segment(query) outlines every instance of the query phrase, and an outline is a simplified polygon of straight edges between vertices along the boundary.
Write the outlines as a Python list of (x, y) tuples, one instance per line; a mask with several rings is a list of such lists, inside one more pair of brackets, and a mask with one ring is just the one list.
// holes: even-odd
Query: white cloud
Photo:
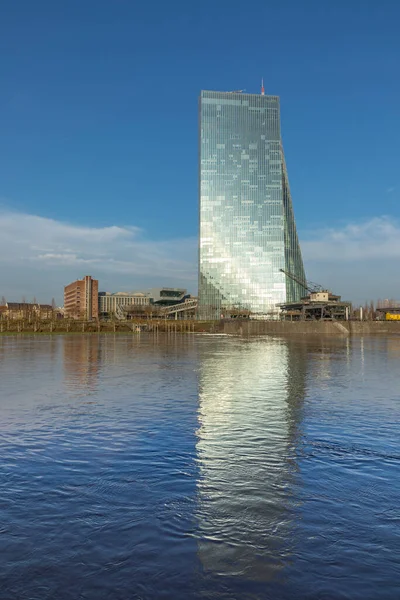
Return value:
[(379, 217), (357, 224), (349, 224), (339, 228), (323, 229), (308, 235), (302, 243), (303, 254), (306, 259), (316, 261), (360, 261), (371, 259), (400, 258), (400, 223), (388, 217)]
[(363, 302), (370, 299), (385, 298), (400, 298), (400, 279), (398, 275), (398, 268), (400, 257), (400, 223), (396, 220), (383, 215), (360, 223), (347, 224), (341, 227), (318, 230), (307, 234), (301, 244), (307, 275), (311, 279), (321, 283), (336, 292), (355, 302)]
[(146, 288), (158, 285), (183, 286), (195, 292), (197, 279), (196, 268), (197, 239), (149, 240), (138, 227), (84, 227), (38, 216), (4, 211), (0, 213), (0, 294), (4, 294), (9, 300), (19, 300), (23, 294), (27, 297), (34, 296), (43, 301), (55, 296), (58, 301), (62, 301), (63, 286), (73, 280), (86, 274), (90, 274), (99, 279), (100, 289), (127, 290)]
[[(0, 296), (5, 295), (8, 300), (20, 300), (23, 295), (28, 299), (35, 296), (41, 301), (49, 301), (53, 296), (62, 303), (63, 285), (89, 273), (100, 280), (100, 289), (109, 291), (146, 289), (158, 285), (181, 286), (195, 294), (197, 287), (197, 237), (166, 240), (151, 240), (138, 227), (84, 227), (38, 216), (7, 211), (0, 212)], [(341, 227), (321, 229), (300, 235), (307, 276), (347, 298), (359, 302), (380, 297), (400, 297), (400, 279), (397, 274), (400, 257), (400, 222), (388, 217), (378, 217), (359, 223), (346, 224)]]

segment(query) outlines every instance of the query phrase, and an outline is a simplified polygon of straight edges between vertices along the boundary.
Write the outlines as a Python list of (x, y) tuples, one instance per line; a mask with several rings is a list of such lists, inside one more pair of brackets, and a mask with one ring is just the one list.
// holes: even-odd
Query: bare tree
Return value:
[(371, 301), (370, 304), (369, 310), (370, 320), (375, 320), (376, 318), (376, 313), (374, 303), (375, 302)]
[(369, 320), (369, 307), (367, 302), (365, 302), (363, 309), (363, 319), (365, 320)]
[(148, 319), (159, 318), (161, 315), (160, 307), (155, 306), (151, 304), (147, 304), (142, 307), (143, 313)]

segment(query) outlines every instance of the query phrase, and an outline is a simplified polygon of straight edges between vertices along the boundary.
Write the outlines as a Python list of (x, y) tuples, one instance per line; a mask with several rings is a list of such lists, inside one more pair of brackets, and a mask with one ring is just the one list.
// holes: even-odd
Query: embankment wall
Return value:
[(233, 320), (223, 322), (223, 332), (228, 334), (245, 335), (307, 335), (342, 336), (387, 335), (400, 335), (400, 322), (380, 321), (351, 321), (345, 322), (317, 321), (296, 322), (284, 321), (263, 321), (241, 320)]

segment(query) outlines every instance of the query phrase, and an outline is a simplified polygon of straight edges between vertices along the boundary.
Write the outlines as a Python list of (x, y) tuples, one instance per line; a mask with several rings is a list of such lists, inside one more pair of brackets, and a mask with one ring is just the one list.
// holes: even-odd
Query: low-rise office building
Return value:
[(99, 292), (98, 297), (98, 305), (99, 315), (104, 318), (111, 317), (115, 315), (122, 318), (124, 312), (128, 314), (135, 313), (143, 309), (142, 312), (147, 313), (152, 309), (155, 310), (177, 304), (184, 301), (187, 296), (187, 290), (182, 288), (171, 288), (161, 287), (159, 288), (153, 288), (147, 291), (133, 292), (119, 292), (115, 293), (105, 292)]
[(98, 296), (98, 308), (100, 316), (106, 317), (115, 314), (120, 309), (124, 309), (133, 306), (145, 306), (150, 304), (151, 300), (149, 295), (144, 292), (119, 292), (115, 293), (105, 292), (100, 292)]

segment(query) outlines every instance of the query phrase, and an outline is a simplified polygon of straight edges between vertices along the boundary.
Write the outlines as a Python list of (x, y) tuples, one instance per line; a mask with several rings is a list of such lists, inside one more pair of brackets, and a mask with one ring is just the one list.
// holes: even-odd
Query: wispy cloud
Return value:
[(336, 292), (356, 302), (372, 299), (390, 297), (400, 297), (400, 280), (398, 276), (398, 268), (400, 257), (400, 222), (387, 216), (383, 216), (357, 223), (348, 224), (341, 227), (321, 229), (305, 234), (301, 243), (307, 274), (311, 279), (320, 282)]
[[(10, 300), (20, 300), (23, 294), (28, 298), (35, 296), (42, 301), (48, 301), (54, 296), (61, 303), (64, 284), (86, 274), (91, 274), (99, 279), (101, 289), (109, 291), (143, 289), (158, 285), (183, 286), (195, 293), (197, 288), (197, 237), (166, 240), (154, 240), (138, 227), (85, 227), (29, 214), (0, 211), (0, 296), (4, 294)], [(400, 297), (400, 280), (398, 276), (398, 266), (400, 258), (400, 222), (384, 216), (335, 228), (324, 228), (308, 232), (300, 232), (302, 250), (308, 277), (355, 301), (380, 297)]]
[(400, 258), (400, 222), (384, 216), (355, 224), (348, 224), (342, 227), (321, 229), (308, 234), (302, 242), (303, 252), (305, 259), (319, 262), (360, 261), (371, 259)]
[(196, 289), (196, 239), (150, 240), (145, 232), (136, 227), (84, 227), (38, 216), (11, 212), (0, 212), (0, 266), (2, 273), (0, 294), (11, 295), (17, 299), (18, 294), (31, 294), (44, 299), (55, 295), (61, 301), (63, 285), (85, 274), (91, 274), (99, 278), (101, 288), (114, 285), (118, 289), (135, 289), (157, 285), (178, 285)]

